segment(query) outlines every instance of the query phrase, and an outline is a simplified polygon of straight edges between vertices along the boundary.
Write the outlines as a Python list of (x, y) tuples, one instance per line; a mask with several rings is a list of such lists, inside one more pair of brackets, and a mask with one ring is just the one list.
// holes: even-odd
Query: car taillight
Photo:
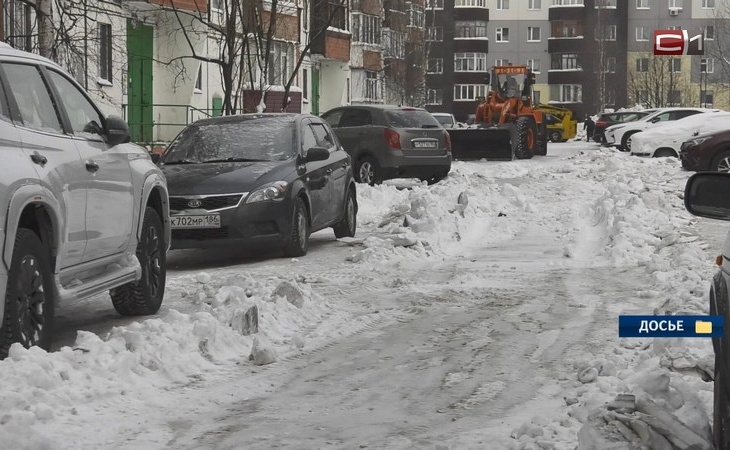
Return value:
[(401, 149), (400, 136), (395, 130), (388, 128), (384, 128), (384, 134), (385, 138), (388, 144), (391, 148)]
[(607, 122), (599, 121), (597, 121), (595, 125), (598, 127), (602, 127), (607, 125)]
[(446, 130), (445, 132), (444, 130), (446, 147), (448, 151), (451, 151), (451, 141), (449, 133)]

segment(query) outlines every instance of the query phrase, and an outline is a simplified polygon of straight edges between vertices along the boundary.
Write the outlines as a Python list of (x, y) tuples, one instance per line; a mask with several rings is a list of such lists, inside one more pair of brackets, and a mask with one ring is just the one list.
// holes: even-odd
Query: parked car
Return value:
[(645, 131), (635, 134), (632, 138), (632, 147), (631, 154), (635, 156), (648, 157), (679, 157), (681, 144), (691, 137), (719, 130), (730, 129), (730, 113), (723, 111), (721, 112), (700, 114), (690, 116), (674, 121), (667, 122)]
[(60, 302), (87, 298), (108, 290), (114, 307), (121, 315), (148, 315), (158, 312), (164, 295), (166, 272), (166, 254), (170, 240), (168, 194), (164, 176), (144, 148), (130, 143), (127, 123), (118, 116), (105, 116), (76, 81), (56, 64), (42, 57), (10, 48), (7, 44), (0, 44), (0, 130), (2, 153), (0, 169), (0, 240), (5, 264), (0, 264), (0, 292), (4, 292), (0, 302), (0, 358), (4, 358), (14, 342), (48, 349), (52, 340), (54, 310)]
[(355, 235), (357, 207), (356, 191), (349, 157), (326, 122), (310, 114), (246, 114), (199, 120), (188, 126), (177, 136), (159, 160), (169, 184), (173, 249), (218, 247), (235, 245), (280, 247), (287, 256), (301, 256), (307, 254), (309, 237), (312, 232), (332, 227), (337, 238)]
[[(706, 172), (691, 175), (685, 187), (685, 206), (689, 212), (697, 216), (730, 221), (730, 198), (727, 194), (730, 190), (730, 174)], [(716, 449), (730, 449), (730, 342), (726, 330), (722, 338), (711, 338), (715, 356), (714, 373), (714, 404), (713, 437)], [(723, 316), (726, 329), (730, 324), (730, 236), (729, 233), (722, 248), (722, 254), (717, 257), (718, 270), (711, 282), (709, 294), (709, 314)]]
[(682, 143), (680, 150), (680, 157), (683, 167), (688, 170), (695, 171), (709, 171), (730, 172), (730, 129), (725, 129), (704, 134), (699, 134)]
[(608, 144), (616, 147), (622, 151), (631, 151), (631, 140), (633, 135), (637, 133), (653, 127), (662, 122), (673, 121), (696, 114), (720, 110), (713, 110), (701, 108), (662, 108), (638, 120), (628, 123), (612, 125), (605, 130), (605, 134)]
[(457, 127), (457, 122), (453, 114), (447, 113), (433, 112), (432, 115), (444, 128), (453, 128)]
[(352, 158), (356, 180), (363, 183), (376, 184), (386, 179), (415, 177), (433, 184), (447, 176), (451, 167), (452, 158), (450, 137), (435, 118), (427, 111), (420, 108), (404, 107), (388, 105), (358, 105), (354, 106), (337, 107), (321, 115), (332, 127), (345, 149)]
[(595, 142), (599, 142), (605, 144), (607, 143), (606, 138), (604, 133), (606, 128), (616, 124), (630, 122), (638, 120), (655, 111), (653, 108), (641, 111), (626, 111), (600, 114), (595, 123), (593, 138)]

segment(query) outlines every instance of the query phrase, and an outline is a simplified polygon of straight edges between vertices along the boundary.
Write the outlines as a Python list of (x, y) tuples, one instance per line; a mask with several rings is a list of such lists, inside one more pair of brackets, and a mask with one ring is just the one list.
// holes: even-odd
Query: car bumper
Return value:
[(220, 228), (172, 228), (172, 249), (203, 248), (209, 248), (235, 246), (258, 247), (279, 246), (284, 245), (289, 240), (293, 211), (293, 204), (291, 199), (285, 199), (281, 201), (265, 201), (248, 204), (242, 203), (236, 207), (210, 213), (203, 211), (172, 212), (171, 217), (182, 214), (220, 214)]
[(682, 165), (684, 169), (692, 171), (709, 171), (709, 161), (694, 155), (692, 153), (685, 150), (681, 150), (679, 156)]
[(452, 156), (451, 152), (436, 150), (439, 154), (432, 156), (412, 156), (405, 154), (401, 151), (394, 151), (381, 160), (383, 177), (385, 178), (410, 177), (427, 177), (435, 175), (444, 174), (444, 175), (450, 171), (452, 160)]

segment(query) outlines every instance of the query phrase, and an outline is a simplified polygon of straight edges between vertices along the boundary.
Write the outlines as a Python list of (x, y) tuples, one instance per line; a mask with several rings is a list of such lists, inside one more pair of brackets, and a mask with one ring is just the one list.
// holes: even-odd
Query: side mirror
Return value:
[(684, 201), (686, 209), (693, 215), (723, 220), (730, 220), (730, 198), (727, 194), (730, 190), (730, 173), (711, 172), (693, 174), (688, 180), (685, 189)]
[(106, 118), (106, 136), (107, 144), (114, 146), (129, 141), (129, 128), (127, 123), (120, 117), (115, 115), (111, 115)]
[(306, 151), (305, 161), (308, 162), (323, 161), (329, 159), (329, 152), (326, 148), (320, 147), (312, 147)]
[(649, 122), (653, 123), (656, 123), (660, 121), (659, 117), (656, 117), (650, 120), (652, 121)]
[(156, 164), (160, 161), (161, 155), (158, 153), (151, 153), (150, 155), (153, 163)]

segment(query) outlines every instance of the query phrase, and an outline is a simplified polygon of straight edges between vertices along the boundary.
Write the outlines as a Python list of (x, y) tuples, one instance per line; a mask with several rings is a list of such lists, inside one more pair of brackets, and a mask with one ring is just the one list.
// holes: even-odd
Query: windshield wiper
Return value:
[(425, 124), (426, 125), (422, 125), (421, 128), (439, 128), (443, 127), (441, 125), (437, 125)]
[(264, 161), (266, 160), (258, 159), (245, 158), (229, 157), (231, 158), (215, 159), (207, 160), (200, 162), (203, 163), (212, 163), (233, 162), (255, 162)]
[(181, 160), (167, 161), (163, 161), (161, 162), (165, 165), (186, 164), (193, 164), (196, 162), (184, 159), (179, 159)]

